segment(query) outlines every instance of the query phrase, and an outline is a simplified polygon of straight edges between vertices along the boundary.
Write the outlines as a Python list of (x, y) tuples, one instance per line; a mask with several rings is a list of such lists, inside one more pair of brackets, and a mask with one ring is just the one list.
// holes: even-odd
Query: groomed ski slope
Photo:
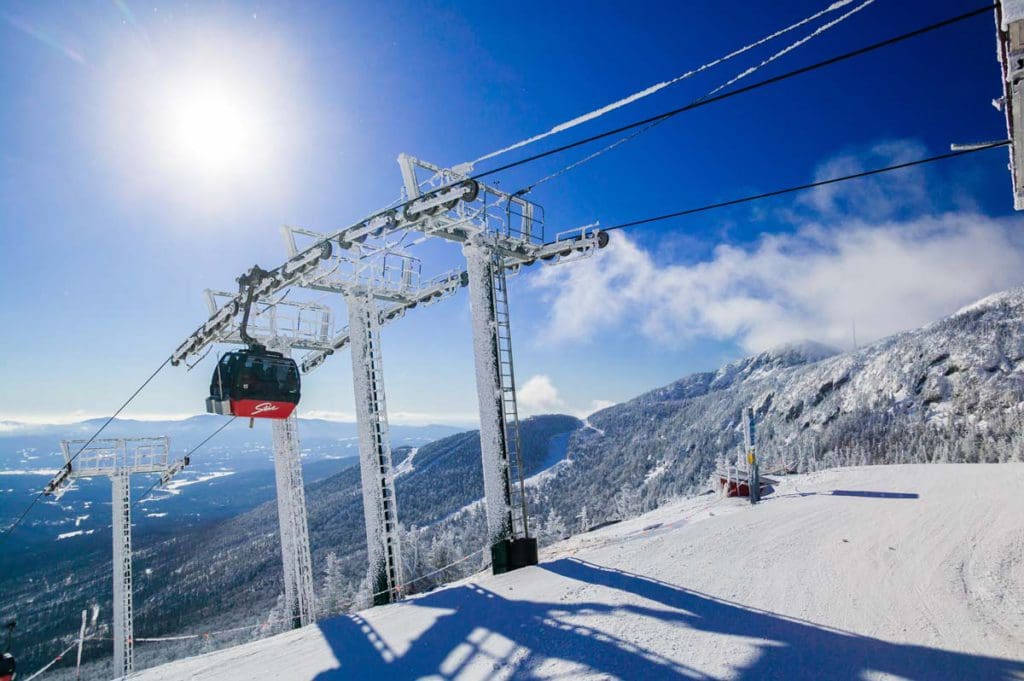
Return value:
[(834, 470), (788, 478), (755, 509), (742, 500), (704, 496), (668, 505), (642, 517), (572, 538), (542, 552), (541, 565), (497, 577), (483, 574), (429, 594), (252, 643), (151, 669), (137, 675), (138, 680), (387, 679), (581, 678), (668, 679), (1024, 679), (1024, 464), (881, 466)]

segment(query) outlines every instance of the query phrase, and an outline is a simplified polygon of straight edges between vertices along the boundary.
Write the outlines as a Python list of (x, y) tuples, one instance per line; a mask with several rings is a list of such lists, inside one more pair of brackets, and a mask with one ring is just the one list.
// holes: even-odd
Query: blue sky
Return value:
[[(687, 70), (815, 12), (828, 3), (810, 0), (763, 3), (676, 2), (440, 3), (436, 2), (260, 3), (8, 2), (0, 10), (0, 264), (4, 273), (0, 344), (7, 379), (0, 390), (0, 420), (53, 420), (110, 413), (206, 315), (202, 289), (228, 287), (253, 262), (272, 267), (285, 257), (277, 228), (286, 223), (327, 231), (350, 223), (397, 198), (401, 180), (395, 158), (402, 151), (446, 166), (464, 162)], [(525, 410), (583, 412), (598, 402), (623, 400), (679, 377), (781, 342), (808, 337), (849, 347), (854, 324), (861, 343), (934, 319), (987, 292), (1019, 283), (1024, 257), (1009, 190), (1005, 152), (1000, 150), (802, 196), (777, 199), (618, 233), (608, 251), (590, 263), (532, 271), (512, 283), (513, 336)], [(610, 224), (949, 149), (948, 144), (1005, 137), (1002, 115), (989, 104), (1000, 92), (990, 15), (759, 92), (689, 112), (533, 192), (546, 211), (549, 233), (598, 221)], [(476, 408), (466, 295), (414, 313), (384, 331), (389, 406), (397, 421), (470, 421)], [(880, 1), (753, 76), (768, 76), (975, 8), (969, 1)], [(173, 103), (211, 82), (222, 85), (245, 120), (229, 159), (196, 159), (196, 140), (182, 138)], [(688, 102), (789, 42), (785, 39), (745, 59), (714, 69), (541, 145), (537, 149)], [(137, 416), (199, 413), (210, 371), (205, 363), (194, 371), (167, 369), (131, 409)], [(353, 412), (348, 354), (335, 357), (304, 382), (303, 412), (344, 417)], [(503, 188), (518, 188), (587, 154), (586, 148), (495, 176)], [(458, 263), (458, 252), (429, 249), (423, 268), (436, 272)]]

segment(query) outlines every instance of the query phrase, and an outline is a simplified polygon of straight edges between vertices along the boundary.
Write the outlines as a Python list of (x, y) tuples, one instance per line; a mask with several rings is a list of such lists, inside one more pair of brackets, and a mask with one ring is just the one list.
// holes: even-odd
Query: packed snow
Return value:
[(273, 676), (291, 679), (417, 678), (498, 679), (510, 678), (939, 679), (1024, 679), (1024, 494), (1024, 464), (932, 464), (837, 469), (787, 478), (758, 506), (712, 494), (672, 503), (640, 517), (571, 538), (542, 551), (541, 565), (494, 577), (485, 573), (400, 603), (330, 620), (263, 640), (150, 669), (136, 675), (140, 681), (181, 679), (229, 681)]
[(57, 535), (56, 540), (59, 541), (75, 537), (93, 534), (95, 532), (94, 528), (89, 530), (80, 530), (70, 531), (65, 533), (61, 533)]
[(1024, 20), (1024, 0), (1002, 0), (1001, 6), (1002, 8), (1002, 26), (1003, 30), (1007, 29), (1009, 24), (1015, 21)]
[(402, 475), (409, 474), (415, 470), (414, 461), (415, 457), (419, 450), (419, 447), (412, 447), (404, 460), (394, 468), (394, 477), (396, 478)]
[(174, 479), (158, 490), (174, 494), (180, 494), (180, 489), (188, 486), (205, 482), (232, 475), (235, 471), (216, 471), (208, 473), (202, 474), (194, 478), (190, 479), (180, 478)]

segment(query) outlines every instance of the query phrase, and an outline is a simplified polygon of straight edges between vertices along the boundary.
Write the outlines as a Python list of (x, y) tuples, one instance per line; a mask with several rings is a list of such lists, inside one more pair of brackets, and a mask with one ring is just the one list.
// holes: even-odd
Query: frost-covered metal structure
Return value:
[(749, 468), (749, 498), (751, 503), (756, 505), (760, 500), (760, 484), (759, 465), (756, 452), (756, 428), (753, 408), (745, 407), (742, 415), (743, 425), (743, 437), (746, 460)]
[(113, 588), (113, 625), (114, 671), (117, 678), (127, 677), (133, 670), (133, 597), (132, 580), (131, 501), (130, 486), (132, 474), (159, 474), (161, 487), (188, 464), (187, 458), (171, 462), (169, 455), (169, 439), (165, 437), (82, 440), (65, 440), (60, 443), (66, 464), (44, 489), (45, 494), (59, 498), (73, 487), (76, 478), (108, 476), (112, 484)]
[(1002, 71), (1003, 96), (994, 102), (1005, 113), (1008, 136), (1011, 142), (1009, 148), (1010, 166), (1014, 196), (1014, 207), (1018, 210), (1024, 210), (1024, 168), (1020, 167), (1024, 159), (1024, 77), (1024, 0), (998, 0), (996, 12), (997, 51)]
[(312, 563), (304, 488), (301, 466), (298, 429), (296, 416), (292, 413), (287, 419), (275, 419), (271, 424), (274, 456), (276, 489), (285, 594), (285, 608), (286, 616), (294, 626), (306, 626), (316, 620), (316, 610)]
[[(349, 308), (354, 377), (361, 442), (365, 466), (378, 465), (377, 475), (390, 475), (390, 455), (378, 432), (379, 424), (387, 422), (379, 373), (379, 342), (369, 320), (389, 320), (420, 304), (429, 304), (465, 285), (469, 287), (478, 400), (481, 420), (481, 444), (486, 512), (494, 570), (500, 572), (536, 562), (536, 544), (530, 540), (522, 467), (506, 273), (538, 261), (555, 262), (587, 256), (607, 244), (608, 236), (592, 225), (560, 234), (551, 242), (545, 242), (543, 209), (525, 198), (487, 186), (458, 171), (441, 168), (404, 154), (398, 158), (404, 180), (401, 208), (388, 209), (337, 233), (323, 234), (300, 229), (286, 229), (286, 242), (293, 260), (326, 242), (338, 247), (303, 278), (308, 288), (344, 293)], [(461, 245), (467, 269), (447, 272), (419, 287), (420, 264), (408, 251), (428, 239), (440, 239)], [(387, 509), (394, 505), (393, 487), (364, 475), (364, 505), (367, 513), (368, 535), (386, 556), (389, 552)], [(380, 313), (364, 312), (379, 299), (392, 307)], [(385, 540), (372, 537), (370, 527), (374, 515)], [(302, 362), (303, 370), (324, 359), (319, 353)], [(375, 510), (367, 500), (381, 489)], [(375, 593), (379, 594), (385, 582), (375, 577)], [(305, 250), (298, 247), (301, 239), (312, 240)]]
[[(529, 535), (511, 336), (511, 324), (506, 273), (541, 260), (555, 262), (589, 255), (608, 244), (608, 235), (591, 226), (558, 234), (552, 242), (545, 241), (543, 209), (518, 194), (510, 194), (467, 177), (463, 172), (442, 168), (403, 154), (398, 160), (402, 169), (406, 202), (402, 215), (416, 222), (406, 227), (420, 232), (425, 237), (436, 237), (459, 243), (466, 260), (471, 311), (475, 370), (480, 420), (480, 434), (486, 513), (493, 571), (497, 573), (537, 563), (536, 542)], [(450, 187), (463, 187), (462, 202), (444, 201)]]
[[(398, 248), (386, 244), (381, 247), (363, 245), (350, 249), (339, 249), (320, 265), (320, 270), (298, 285), (311, 289), (342, 294), (346, 303), (349, 325), (334, 340), (329, 350), (312, 353), (301, 362), (304, 373), (315, 369), (336, 349), (351, 345), (352, 376), (359, 440), (360, 466), (368, 556), (368, 579), (374, 604), (383, 604), (399, 599), (402, 594), (401, 553), (397, 507), (386, 405), (380, 327), (418, 305), (430, 305), (452, 294), (465, 284), (464, 274), (453, 269), (422, 284), (420, 278), (421, 261)], [(299, 253), (297, 244), (303, 240), (322, 240), (324, 235), (302, 229), (286, 227), (283, 232), (288, 249), (293, 257)]]
[[(608, 235), (592, 225), (560, 233), (551, 241), (545, 239), (543, 209), (522, 197), (479, 182), (468, 175), (470, 168), (446, 169), (403, 154), (398, 157), (404, 184), (399, 202), (347, 227), (326, 233), (291, 227), (283, 228), (289, 259), (268, 273), (255, 289), (256, 300), (273, 301), (275, 295), (291, 287), (341, 294), (347, 304), (349, 325), (330, 338), (291, 347), (308, 350), (298, 361), (304, 374), (318, 367), (333, 353), (351, 345), (354, 394), (360, 438), (360, 460), (369, 557), (369, 575), (376, 603), (388, 602), (401, 596), (400, 552), (380, 342), (380, 327), (403, 316), (408, 310), (440, 301), (466, 286), (470, 287), (474, 357), (481, 422), (481, 443), (488, 529), (495, 572), (499, 572), (537, 561), (535, 543), (530, 540), (522, 468), (506, 275), (540, 261), (553, 264), (591, 255), (608, 243)], [(181, 344), (171, 357), (175, 365), (201, 353), (210, 343), (223, 341), (240, 309), (241, 297), (233, 296), (212, 310), (209, 320)], [(411, 252), (417, 245), (432, 239), (460, 245), (467, 266), (423, 280), (420, 262)]]
[[(283, 572), (285, 618), (295, 626), (306, 626), (316, 620), (316, 609), (313, 572), (306, 505), (300, 455), (300, 442), (296, 417), (293, 413), (287, 419), (274, 419), (271, 424), (280, 538)], [(309, 349), (325, 349), (332, 332), (330, 308), (318, 303), (277, 299), (255, 307), (249, 319), (248, 334), (267, 347), (290, 357), (292, 348)], [(244, 345), (239, 326), (233, 322), (223, 328), (217, 338), (219, 342)], [(216, 314), (223, 300), (233, 300), (233, 293), (206, 290), (206, 299), (212, 315)]]

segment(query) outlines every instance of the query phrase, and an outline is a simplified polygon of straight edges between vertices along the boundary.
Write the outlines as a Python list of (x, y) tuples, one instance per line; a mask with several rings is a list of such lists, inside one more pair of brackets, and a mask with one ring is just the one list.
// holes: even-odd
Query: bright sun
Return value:
[(195, 83), (176, 89), (167, 108), (167, 133), (170, 153), (193, 171), (208, 175), (222, 175), (243, 171), (261, 144), (257, 113), (239, 92), (232, 93), (219, 84)]
[(103, 119), (103, 142), (122, 169), (125, 189), (151, 195), (200, 213), (215, 214), (270, 205), (287, 195), (294, 188), (296, 163), (309, 138), (311, 128), (307, 112), (298, 104), (306, 99), (304, 81), (287, 47), (273, 41), (254, 43), (239, 39), (229, 32), (205, 31), (198, 33), (168, 33), (132, 59), (118, 60), (100, 108), (110, 114)]

